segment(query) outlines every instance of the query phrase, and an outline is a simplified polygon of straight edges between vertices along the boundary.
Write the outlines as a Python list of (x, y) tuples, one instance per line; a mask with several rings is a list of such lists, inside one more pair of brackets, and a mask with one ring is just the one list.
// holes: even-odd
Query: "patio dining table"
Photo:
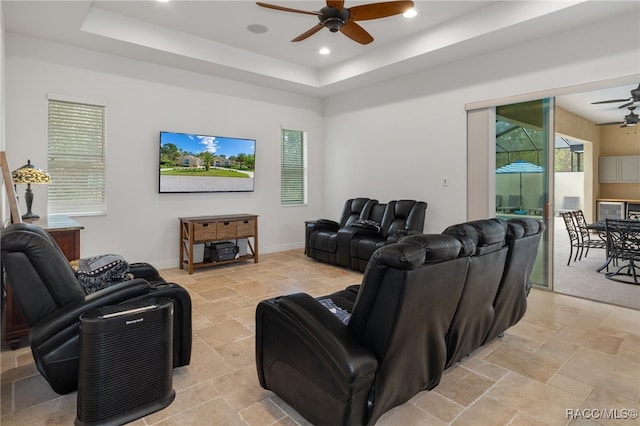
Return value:
[[(613, 280), (626, 283), (639, 284), (637, 271), (640, 267), (636, 262), (640, 262), (640, 220), (630, 219), (604, 219), (588, 225), (587, 228), (597, 232), (600, 238), (606, 239), (606, 257), (605, 262), (595, 270), (599, 272), (608, 267), (612, 262), (617, 267), (619, 261), (626, 262), (615, 271), (605, 273), (606, 277)], [(631, 276), (634, 282), (619, 278), (620, 275)]]

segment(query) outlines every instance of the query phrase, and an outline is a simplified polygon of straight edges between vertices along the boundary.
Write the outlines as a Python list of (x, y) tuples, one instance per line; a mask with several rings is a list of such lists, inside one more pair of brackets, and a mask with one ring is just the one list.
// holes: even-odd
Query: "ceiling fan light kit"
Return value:
[(302, 41), (324, 28), (328, 29), (332, 32), (341, 32), (346, 36), (354, 41), (364, 45), (370, 43), (375, 39), (362, 27), (355, 22), (358, 21), (377, 19), (401, 14), (413, 8), (414, 4), (413, 1), (393, 1), (368, 4), (346, 8), (344, 6), (344, 1), (336, 1), (326, 0), (326, 6), (317, 11), (307, 11), (289, 8), (272, 4), (257, 2), (258, 6), (276, 10), (317, 16), (320, 22), (310, 29), (292, 40), (292, 42)]
[(328, 28), (332, 32), (336, 32), (348, 21), (350, 14), (348, 9), (336, 9), (328, 6), (321, 9), (322, 16), (318, 16), (318, 18), (324, 27)]

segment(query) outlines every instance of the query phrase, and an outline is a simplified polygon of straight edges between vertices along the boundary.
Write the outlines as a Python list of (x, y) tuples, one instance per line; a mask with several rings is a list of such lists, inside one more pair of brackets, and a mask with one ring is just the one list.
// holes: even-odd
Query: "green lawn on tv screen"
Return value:
[(208, 170), (200, 169), (168, 169), (161, 171), (161, 175), (186, 176), (214, 177), (223, 177), (246, 178), (251, 178), (248, 174), (238, 171), (223, 169), (212, 169)]

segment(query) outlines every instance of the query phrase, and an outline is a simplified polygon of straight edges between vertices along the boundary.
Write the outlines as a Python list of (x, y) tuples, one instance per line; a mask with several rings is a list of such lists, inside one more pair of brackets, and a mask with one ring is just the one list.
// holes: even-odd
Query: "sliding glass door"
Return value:
[(552, 172), (552, 162), (549, 153), (553, 151), (553, 98), (537, 100), (495, 107), (495, 216), (507, 219), (513, 217), (532, 217), (543, 221), (547, 226), (541, 242), (539, 252), (531, 276), (532, 282), (537, 286), (550, 287), (550, 245), (552, 229), (549, 225), (552, 213)]

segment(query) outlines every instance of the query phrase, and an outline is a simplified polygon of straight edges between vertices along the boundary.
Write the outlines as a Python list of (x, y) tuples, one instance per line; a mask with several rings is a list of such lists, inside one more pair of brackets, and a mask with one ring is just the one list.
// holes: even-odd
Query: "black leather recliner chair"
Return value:
[(174, 300), (174, 330), (173, 367), (186, 365), (190, 363), (192, 334), (191, 317), (191, 302), (188, 292), (177, 284), (165, 282), (153, 267), (147, 264), (132, 264), (133, 279), (119, 283), (87, 295), (76, 277), (75, 272), (52, 237), (41, 228), (33, 224), (19, 223), (10, 225), (2, 231), (1, 244), (2, 264), (16, 300), (30, 328), (29, 340), (36, 367), (56, 393), (65, 394), (77, 390), (80, 349), (79, 334), (80, 315), (98, 307), (145, 300), (157, 297), (166, 297)]
[(530, 218), (513, 218), (506, 221), (499, 219), (494, 219), (506, 227), (507, 231), (506, 235), (508, 250), (505, 268), (498, 291), (494, 300), (494, 318), (483, 344), (488, 342), (499, 336), (510, 327), (514, 325), (524, 316), (527, 306), (527, 297), (533, 284), (529, 279), (537, 257), (542, 233), (546, 230), (544, 223)]
[[(369, 222), (373, 222), (377, 224), (365, 223), (355, 223), (338, 231), (337, 240), (337, 258), (338, 264), (360, 272), (364, 271), (370, 258), (377, 249), (385, 245), (397, 242), (404, 236), (423, 232), (427, 203), (413, 200), (394, 200), (385, 205), (380, 204), (372, 209), (372, 215)], [(381, 217), (377, 217), (375, 208), (385, 206)]]
[(506, 230), (503, 225), (493, 220), (489, 219), (469, 222), (449, 227), (442, 234), (452, 235), (462, 240), (469, 240), (468, 245), (475, 247), (474, 253), (471, 257), (468, 271), (463, 291), (456, 314), (453, 319), (447, 335), (447, 367), (452, 365), (482, 345), (493, 322), (495, 313), (493, 304), (495, 300), (504, 270), (508, 249), (506, 245)]
[(377, 204), (377, 200), (361, 197), (347, 200), (341, 213), (339, 222), (327, 219), (321, 219), (311, 222), (307, 222), (305, 232), (305, 253), (312, 258), (327, 263), (336, 264), (337, 240), (337, 234), (338, 230), (355, 222), (362, 219), (368, 219), (371, 214), (372, 207)]

